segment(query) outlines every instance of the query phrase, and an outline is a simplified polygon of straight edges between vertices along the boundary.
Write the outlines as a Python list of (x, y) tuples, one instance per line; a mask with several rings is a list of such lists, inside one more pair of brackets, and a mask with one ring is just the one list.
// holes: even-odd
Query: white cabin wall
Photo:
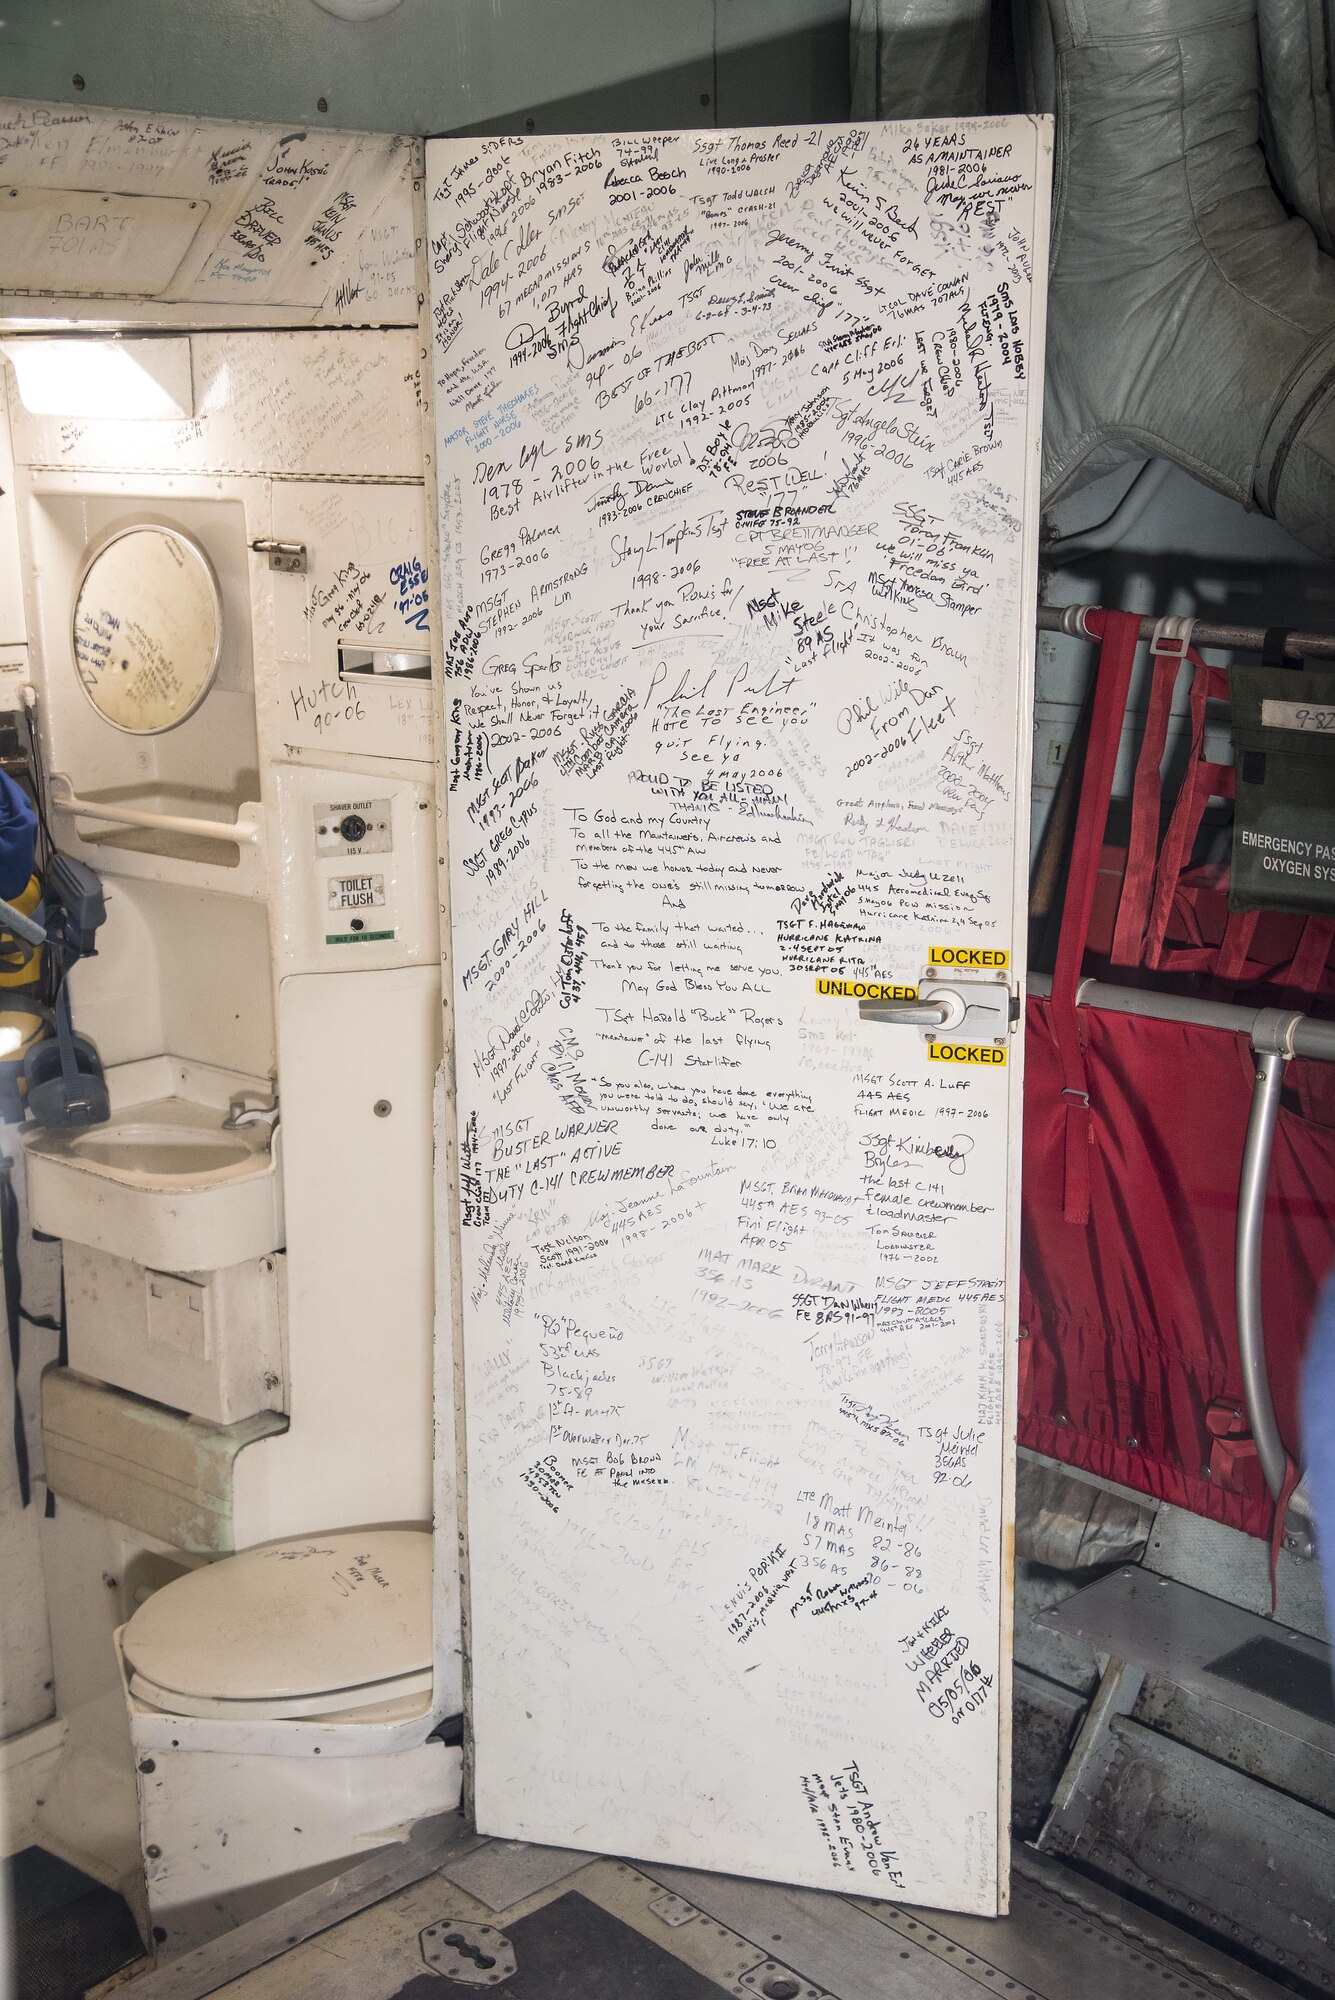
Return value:
[[(237, 1543), (371, 1521), (432, 1518), (432, 1107), (441, 1035), (429, 682), (380, 676), (340, 682), (339, 638), (427, 653), (420, 608), (401, 580), (427, 567), (415, 327), (366, 330), (192, 335), (199, 417), (177, 425), (113, 420), (72, 424), (18, 410), (22, 557), (42, 744), (76, 792), (136, 786), (168, 808), (231, 817), (244, 802), (257, 805), (265, 840), (229, 870), (222, 849), (204, 865), (99, 841), (97, 821), (56, 813), (57, 838), (101, 873), (109, 907), (98, 955), (73, 975), (75, 1021), (112, 1065), (165, 1053), (279, 1081), (288, 1192), (285, 1380), (290, 1429), (242, 1453), (233, 1500)], [(108, 729), (85, 699), (74, 672), (67, 622), (87, 544), (121, 523), (147, 517), (183, 527), (203, 544), (221, 581), (226, 639), (218, 683), (192, 721), (160, 738), (134, 739)], [(64, 1744), (42, 1808), (16, 1828), (130, 1889), (128, 1747), (108, 1631), (130, 1612), (146, 1539), (61, 1498), (43, 1537)], [(394, 916), (394, 939), (354, 951), (326, 944), (328, 860), (315, 852), (318, 803), (346, 792), (393, 800), (396, 849), (382, 860)], [(6, 1680), (41, 1697), (13, 1711), (16, 1732), (51, 1714), (53, 1674), (35, 1545), (42, 1491), (24, 1517), (0, 1500), (0, 1581), (15, 1607)], [(56, 1344), (26, 1336), (25, 1403), (40, 1464), (39, 1373)], [(306, 546), (305, 574), (279, 574), (252, 544), (276, 532)], [(457, 1641), (447, 1633), (448, 1699), (457, 1707)], [(83, 1806), (94, 1791), (108, 1802), (104, 1819), (88, 1819)], [(457, 1587), (445, 1578), (443, 1617), (457, 1616)]]
[[(268, 873), (160, 859), (99, 841), (97, 823), (57, 813), (57, 837), (104, 874), (109, 912), (98, 956), (75, 972), (76, 1021), (113, 1064), (164, 1052), (259, 1076), (285, 1073), (277, 1026), (281, 988), (293, 973), (320, 973), (314, 987), (356, 993), (362, 972), (418, 963), (439, 989), (433, 877), (407, 862), (427, 823), (412, 801), (430, 798), (432, 745), (428, 684), (385, 677), (339, 682), (339, 636), (426, 650), (393, 576), (426, 560), (414, 330), (192, 336), (194, 375), (209, 414), (183, 426), (113, 421), (74, 426), (21, 412), (19, 446), (42, 734), (51, 769), (66, 773), (76, 794), (129, 785), (158, 789), (168, 810), (214, 810), (171, 796), (211, 797), (221, 818), (258, 799), (267, 825)], [(385, 1297), (416, 1284), (413, 1309), (397, 1316), (421, 1347), (403, 1367), (412, 1392), (379, 1439), (387, 1469), (353, 1481), (329, 1410), (358, 1400), (330, 1358), (338, 1340), (328, 1320), (350, 1296), (338, 1277), (336, 1200), (321, 1198), (301, 1243), (289, 1242), (289, 1272), (300, 1256), (315, 1257), (334, 1288), (313, 1310), (309, 1337), (299, 1309), (288, 1314), (294, 1393), (290, 1434), (251, 1449), (248, 1485), (269, 1496), (248, 1509), (248, 1540), (345, 1520), (426, 1518), (430, 1512), (430, 1248), (417, 1283), (411, 1241), (373, 1267)], [(109, 729), (86, 700), (73, 672), (67, 618), (86, 544), (119, 523), (148, 517), (182, 526), (204, 545), (222, 584), (225, 642), (219, 682), (193, 720), (161, 737), (140, 740)], [(405, 800), (395, 842), (402, 872), (395, 940), (349, 954), (324, 944), (323, 875), (314, 871), (315, 803), (349, 788)], [(338, 1121), (352, 1115), (335, 1010), (328, 1027), (292, 1030), (322, 1120), (320, 1145), (301, 1154), (309, 1175), (345, 1175), (357, 1149)], [(439, 1042), (438, 1010), (380, 1032), (397, 1060), (420, 1044), (422, 1074), (411, 1092), (424, 1124), (416, 1145), (430, 1176), (429, 1104)], [(275, 530), (307, 546), (306, 574), (280, 575), (249, 545)], [(274, 1483), (261, 1475), (259, 1460), (298, 1461)], [(298, 1152), (304, 1140), (293, 1124), (284, 1133)], [(358, 1032), (374, 1048), (374, 1017)], [(293, 1296), (316, 1298), (303, 1277)]]
[(0, 396), (0, 653), (25, 646), (27, 636), (17, 519), (13, 449), (7, 396)]
[[(340, 637), (428, 653), (421, 603), (401, 583), (427, 572), (408, 141), (379, 139), (363, 149), (394, 168), (390, 197), (350, 246), (356, 267), (323, 316), (369, 315), (379, 326), (282, 333), (283, 321), (322, 316), (302, 294), (303, 245), (293, 240), (287, 294), (252, 307), (197, 298), (0, 297), (3, 332), (64, 319), (63, 361), (78, 381), (78, 328), (122, 319), (129, 329), (216, 317), (224, 330), (189, 334), (195, 415), (176, 422), (36, 416), (15, 400), (19, 466), (0, 475), (0, 670), (26, 667), (29, 653), (5, 643), (30, 637), (41, 746), (76, 794), (129, 788), (147, 808), (230, 819), (246, 807), (263, 823), (259, 848), (152, 853), (91, 818), (54, 811), (58, 841), (100, 871), (109, 911), (97, 954), (71, 978), (76, 1022), (111, 1067), (164, 1053), (279, 1082), (293, 1193), (285, 1258), (284, 1401), (291, 1427), (243, 1453), (232, 1501), (237, 1544), (364, 1521), (432, 1519), (432, 1337), (437, 1306), (432, 1249), (432, 1112), (442, 1033), (429, 682), (340, 681)], [(110, 1630), (190, 1556), (61, 1496), (49, 1520), (40, 1475), (40, 1372), (56, 1355), (56, 1336), (25, 1330), (22, 1384), (34, 1470), (34, 1501), (19, 1509), (11, 1468), (0, 1463), (0, 1585), (5, 1601), (0, 1738), (13, 1738), (9, 1846), (37, 1840), (136, 1897), (143, 1892), (132, 1760)], [(70, 608), (90, 545), (140, 519), (174, 524), (203, 544), (223, 590), (225, 656), (197, 716), (161, 738), (133, 738), (108, 729), (79, 689), (70, 646)], [(393, 941), (352, 952), (327, 943), (329, 860), (315, 853), (319, 802), (349, 792), (393, 801), (397, 851), (386, 859)], [(88, 145), (89, 123), (47, 119), (38, 181), (91, 186), (57, 134)], [(61, 1251), (23, 1238), (26, 1297), (38, 1313), (57, 1310)], [(450, 1575), (438, 1587), (448, 1703), (458, 1707), (458, 1585)], [(305, 574), (276, 573), (253, 544), (277, 532), (305, 544)], [(9, 147), (7, 170), (20, 185), (33, 154)], [(442, 1515), (448, 1566), (454, 1565), (454, 1525)], [(2, 133), (33, 124), (0, 111)]]

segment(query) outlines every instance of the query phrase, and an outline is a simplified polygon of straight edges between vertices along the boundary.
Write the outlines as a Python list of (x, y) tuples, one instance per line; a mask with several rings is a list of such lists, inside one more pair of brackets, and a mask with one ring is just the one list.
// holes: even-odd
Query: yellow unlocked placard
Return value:
[(886, 1002), (907, 1002), (918, 999), (917, 985), (903, 985), (877, 981), (854, 981), (832, 978), (817, 978), (816, 983), (817, 993), (822, 996)]

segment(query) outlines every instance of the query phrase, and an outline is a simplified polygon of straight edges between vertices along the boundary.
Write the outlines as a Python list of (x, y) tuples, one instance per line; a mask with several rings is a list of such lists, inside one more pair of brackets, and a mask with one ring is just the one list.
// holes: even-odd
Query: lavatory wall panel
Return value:
[(434, 797), (430, 771), (420, 765), (382, 760), (369, 764), (353, 760), (280, 764), (272, 768), (275, 846), (282, 859), (273, 910), (275, 971), (280, 981), (297, 972), (362, 972), (415, 964), (436, 967), (439, 955), (437, 876), (432, 830)]
[(392, 971), (290, 977), (281, 984), (279, 1041), (283, 1109), (290, 1430), (251, 1447), (237, 1461), (235, 1487), (236, 1544), (369, 1523), (426, 1522), (432, 1517), (433, 1083), (442, 1050), (439, 967), (412, 966)]
[[(268, 505), (262, 487), (241, 496), (216, 482), (213, 492), (181, 492), (162, 480), (123, 475), (111, 480), (38, 478), (24, 497), (30, 546), (30, 609), (40, 657), (39, 681), (50, 768), (68, 774), (80, 794), (107, 787), (163, 788), (221, 802), (256, 797), (258, 754), (255, 724), (249, 541), (253, 514)], [(222, 650), (215, 684), (194, 716), (163, 735), (137, 737), (118, 730), (100, 716), (85, 695), (75, 669), (70, 625), (79, 581), (89, 549), (118, 528), (151, 521), (183, 530), (201, 545), (217, 577), (223, 603)], [(192, 810), (179, 802), (168, 810)]]
[[(92, 1039), (107, 1067), (164, 1054), (264, 1078), (274, 1073), (276, 1057), (267, 914), (263, 903), (109, 873), (104, 879), (108, 913), (96, 956), (78, 963), (71, 972), (71, 999), (78, 1030)], [(85, 850), (92, 865), (100, 865), (97, 849)]]
[(0, 386), (0, 646), (23, 645), (27, 637), (22, 580), (10, 421), (6, 396)]
[(76, 301), (86, 313), (187, 325), (222, 314), (343, 325), (417, 318), (412, 258), (411, 142), (391, 135), (234, 124), (173, 113), (153, 117), (90, 106), (61, 107), (0, 100), (0, 149), (9, 196), (0, 223), (1, 302), (15, 319), (58, 315)]
[(276, 1074), (276, 1050), (268, 914), (263, 903), (170, 884), (150, 885), (159, 915), (156, 928), (167, 943), (160, 947), (158, 971), (165, 1051), (183, 1058), (263, 1077)]
[(15, 454), (27, 465), (75, 470), (257, 474), (279, 477), (412, 480), (421, 476), (419, 345), (415, 327), (338, 332), (298, 331), (195, 334), (190, 339), (196, 415), (188, 421), (77, 420), (37, 416), (16, 407)]
[(274, 729), (283, 746), (431, 762), (433, 747), (430, 681), (396, 672), (341, 672), (358, 654), (411, 655), (425, 667), (429, 664), (430, 608), (424, 489), (421, 484), (282, 484), (273, 491), (273, 533), (280, 539), (301, 541), (309, 552), (306, 576), (275, 577), (273, 596), (276, 673)]
[[(120, 879), (105, 884), (107, 919), (98, 937), (98, 953), (74, 965), (69, 974), (72, 1011), (79, 1032), (92, 1040), (106, 1066), (141, 1060), (168, 1051), (159, 956), (163, 941), (161, 885)], [(83, 850), (91, 865), (96, 865), (96, 850)]]

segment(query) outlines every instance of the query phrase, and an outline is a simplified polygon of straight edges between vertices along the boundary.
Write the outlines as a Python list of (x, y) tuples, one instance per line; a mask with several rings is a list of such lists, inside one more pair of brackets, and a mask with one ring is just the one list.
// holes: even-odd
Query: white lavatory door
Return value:
[(982, 1912), (1005, 1908), (1008, 1847), (1011, 1555), (1021, 1058), (1014, 1026), (1023, 952), (1049, 123), (1013, 118), (862, 127), (428, 142), (427, 192), (458, 1096), (471, 1712), (477, 1825), (488, 1833)]

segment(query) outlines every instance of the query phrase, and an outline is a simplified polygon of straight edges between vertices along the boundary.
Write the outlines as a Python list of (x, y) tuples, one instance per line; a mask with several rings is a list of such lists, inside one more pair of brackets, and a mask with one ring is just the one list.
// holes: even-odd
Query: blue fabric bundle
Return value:
[(1335, 1274), (1331, 1275), (1320, 1301), (1305, 1364), (1303, 1387), (1303, 1439), (1307, 1484), (1311, 1499), (1318, 1549), (1324, 1576), (1328, 1620), (1335, 1629)]
[(37, 833), (37, 814), (27, 795), (9, 775), (0, 770), (0, 900), (12, 901), (23, 892), (33, 872)]

